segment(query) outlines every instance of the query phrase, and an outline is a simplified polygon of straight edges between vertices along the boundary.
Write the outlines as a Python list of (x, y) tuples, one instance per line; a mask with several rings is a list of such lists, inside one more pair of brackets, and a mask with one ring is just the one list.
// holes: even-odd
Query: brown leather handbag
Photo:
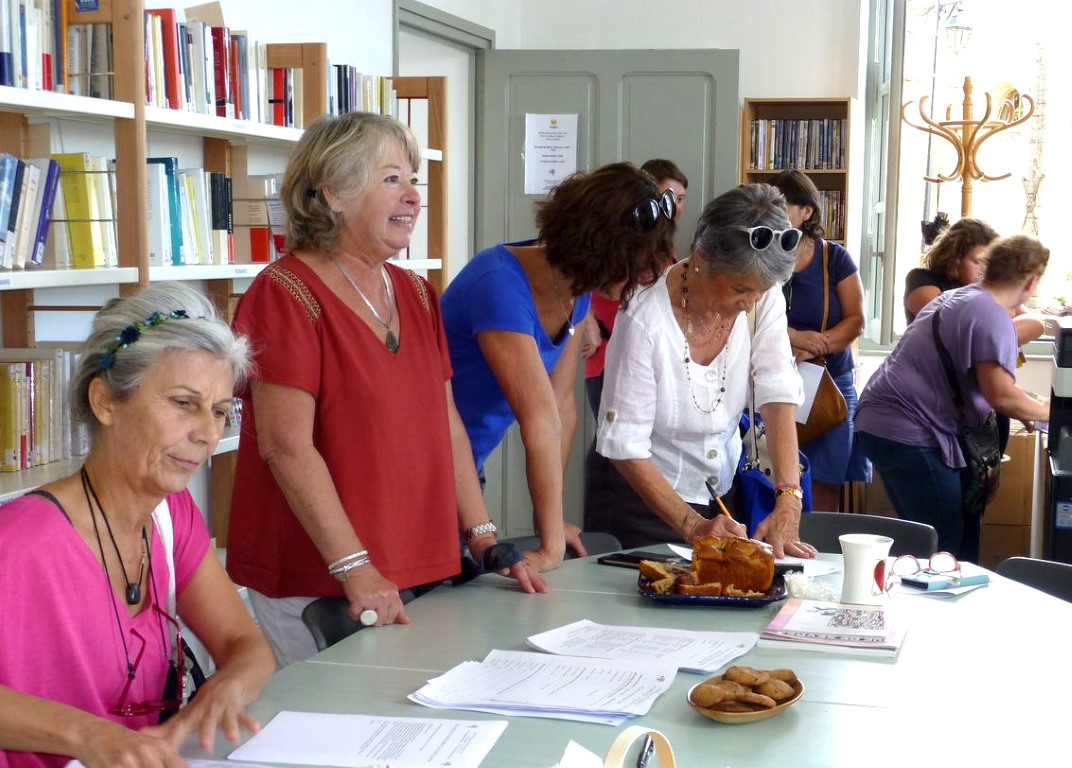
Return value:
[[(826, 367), (826, 361), (824, 357), (810, 361), (824, 368), (807, 424), (797, 423), (798, 444), (802, 445), (818, 438), (846, 421), (848, 414), (847, 402)], [(823, 315), (820, 333), (826, 332), (829, 310), (829, 274), (828, 243), (823, 239)]]

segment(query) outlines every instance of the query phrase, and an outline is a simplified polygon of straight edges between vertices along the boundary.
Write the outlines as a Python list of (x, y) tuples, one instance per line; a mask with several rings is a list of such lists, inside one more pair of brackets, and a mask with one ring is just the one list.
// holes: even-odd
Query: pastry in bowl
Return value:
[(731, 666), (723, 674), (693, 686), (688, 693), (689, 704), (699, 713), (718, 722), (733, 723), (751, 722), (774, 716), (795, 703), (803, 693), (803, 686), (791, 669), (759, 670), (745, 666)]

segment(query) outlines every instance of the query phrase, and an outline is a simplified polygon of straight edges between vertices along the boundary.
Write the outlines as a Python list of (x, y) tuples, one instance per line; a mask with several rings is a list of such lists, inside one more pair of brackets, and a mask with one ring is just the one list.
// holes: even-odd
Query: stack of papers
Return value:
[(760, 647), (806, 650), (888, 656), (895, 656), (899, 650), (908, 626), (907, 617), (894, 611), (890, 604), (870, 606), (790, 598), (761, 635), (759, 643)]
[(532, 636), (527, 639), (528, 644), (535, 649), (554, 654), (597, 658), (646, 660), (673, 663), (680, 671), (704, 674), (710, 674), (752, 649), (758, 639), (758, 634), (753, 632), (710, 632), (642, 627), (601, 625), (589, 620), (581, 620), (557, 629)]
[[(228, 756), (228, 760), (261, 761), (275, 763), (363, 768), (377, 766), (395, 766), (409, 768), (477, 768), (491, 750), (507, 726), (505, 721), (467, 721), (282, 711), (258, 733)], [(200, 768), (213, 768), (224, 764), (205, 762)], [(197, 763), (190, 761), (191, 768), (199, 768)]]
[(414, 702), (433, 708), (462, 709), (517, 716), (549, 718), (618, 725), (629, 718), (647, 713), (657, 697), (670, 687), (676, 674), (676, 665), (672, 663), (628, 661), (555, 656), (537, 653), (494, 650), (481, 662), (464, 662), (428, 683), (409, 697)]

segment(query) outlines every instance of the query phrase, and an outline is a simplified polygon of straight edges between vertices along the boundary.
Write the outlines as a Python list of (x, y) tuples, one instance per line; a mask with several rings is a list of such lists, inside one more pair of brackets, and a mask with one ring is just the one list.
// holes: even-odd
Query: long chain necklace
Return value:
[[(109, 521), (86, 471), (83, 465), (81, 475), (84, 493), (99, 544), (101, 540), (92, 504), (90, 500), (90, 494), (104, 523), (123, 573), (123, 578), (126, 585), (124, 596), (128, 605), (135, 606), (141, 602), (142, 594), (141, 583), (144, 576), (146, 561), (146, 553), (143, 549), (138, 576), (133, 583), (127, 578), (124, 562), (115, 537)], [(107, 565), (102, 551), (102, 562), (107, 573)], [(141, 538), (145, 539), (145, 530), (143, 525)]]
[[(727, 362), (728, 355), (722, 350), (720, 368), (721, 380), (717, 396), (711, 402), (707, 409), (697, 400), (691, 376), (690, 364), (691, 360), (689, 349), (689, 336), (692, 332), (691, 314), (689, 308), (687, 275), (691, 263), (682, 264), (681, 283), (681, 305), (685, 330), (684, 355), (684, 365), (691, 399), (698, 411), (706, 415), (714, 413), (723, 402), (726, 390)], [(727, 323), (720, 322), (717, 329), (720, 336), (727, 330)], [(704, 325), (701, 314), (697, 317), (706, 332), (705, 337), (710, 335), (711, 330)], [(716, 322), (721, 321), (721, 316), (718, 312)], [(714, 372), (708, 371), (709, 378)]]
[(331, 256), (331, 261), (339, 272), (354, 289), (362, 299), (377, 321), (384, 326), (386, 332), (385, 345), (390, 352), (397, 353), (401, 342), (391, 329), (391, 324), (394, 318), (394, 304), (391, 283), (382, 264), (380, 268), (386, 291), (389, 314), (386, 322), (380, 315), (372, 303), (349, 274), (339, 263), (335, 257)]
[(557, 299), (562, 309), (565, 316), (568, 327), (568, 334), (572, 337), (575, 333), (575, 327), (572, 318), (571, 310), (568, 310), (564, 302), (559, 298)]

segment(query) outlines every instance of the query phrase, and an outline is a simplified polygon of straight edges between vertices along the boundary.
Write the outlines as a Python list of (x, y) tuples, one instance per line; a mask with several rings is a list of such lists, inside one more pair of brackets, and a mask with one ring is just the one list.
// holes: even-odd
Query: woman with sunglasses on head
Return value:
[[(185, 766), (176, 749), (186, 734), (197, 733), (202, 747), (210, 749), (218, 729), (237, 742), (240, 726), (255, 731), (258, 726), (245, 712), (275, 669), (272, 653), (211, 548), (207, 528), (186, 487), (196, 470), (210, 457), (220, 439), (236, 385), (244, 379), (250, 364), (246, 339), (235, 336), (205, 297), (182, 285), (156, 284), (140, 293), (110, 302), (97, 314), (69, 390), (73, 418), (88, 425), (91, 448), (80, 469), (0, 508), (0, 696), (0, 765), (10, 768), (62, 766), (74, 757), (90, 768), (136, 765)], [(198, 636), (216, 662), (217, 670), (182, 710), (182, 674), (175, 672), (181, 643), (176, 641), (177, 618)]]
[[(1033, 294), (1048, 264), (1049, 250), (1033, 237), (1018, 235), (994, 240), (983, 255), (986, 267), (981, 281), (946, 292), (923, 308), (862, 390), (855, 426), (862, 446), (876, 468), (899, 517), (932, 525), (938, 531), (938, 548), (951, 552), (959, 559), (978, 563), (981, 509), (969, 502), (971, 479), (958, 438), (959, 427), (982, 425), (992, 409), (1028, 423), (1048, 418), (1049, 402), (1032, 399), (1015, 383), (1018, 338), (1010, 312)], [(947, 352), (965, 405), (958, 409), (934, 334), (935, 312), (939, 312), (939, 337)]]
[[(711, 495), (727, 496), (730, 510), (736, 505), (731, 491), (742, 448), (739, 425), (754, 386), (754, 401), (766, 425), (777, 491), (775, 509), (756, 529), (755, 536), (771, 543), (776, 556), (814, 557), (815, 549), (798, 538), (802, 502), (794, 411), (802, 399), (801, 384), (790, 351), (781, 285), (791, 273), (801, 232), (790, 227), (783, 196), (772, 186), (752, 184), (732, 189), (707, 204), (700, 217), (690, 257), (671, 268), (649, 289), (640, 293), (619, 316), (608, 350), (603, 397), (598, 421), (597, 450), (613, 461), (648, 508), (602, 521), (626, 547), (678, 540), (689, 542), (706, 535), (746, 535), (745, 526), (708, 508)], [(751, 336), (750, 313), (754, 312), (754, 332)]]
[(871, 481), (871, 466), (856, 442), (852, 425), (857, 402), (857, 395), (851, 346), (864, 330), (864, 293), (857, 266), (844, 246), (823, 239), (822, 206), (818, 190), (807, 175), (796, 169), (781, 172), (770, 182), (785, 195), (790, 223), (804, 233), (797, 248), (793, 274), (783, 287), (791, 347), (796, 362), (808, 361), (826, 367), (845, 400), (848, 410), (846, 421), (800, 447), (810, 461), (813, 509), (839, 512), (842, 487), (846, 481)]
[(620, 285), (624, 302), (641, 279), (657, 274), (671, 252), (675, 203), (672, 193), (661, 194), (650, 176), (628, 163), (616, 163), (565, 178), (536, 209), (537, 238), (498, 245), (476, 254), (444, 292), (443, 311), (454, 374), (452, 382), (456, 401), (470, 440), (476, 467), (482, 473), (487, 457), (499, 444), (516, 419), (525, 449), (526, 472), (536, 531), (542, 540), (538, 549), (524, 554), (527, 560), (543, 571), (560, 566), (567, 545), (581, 556), (586, 554), (577, 526), (565, 523), (563, 512), (563, 477), (578, 416), (574, 391), (583, 333), (581, 326), (589, 311), (589, 291)]

